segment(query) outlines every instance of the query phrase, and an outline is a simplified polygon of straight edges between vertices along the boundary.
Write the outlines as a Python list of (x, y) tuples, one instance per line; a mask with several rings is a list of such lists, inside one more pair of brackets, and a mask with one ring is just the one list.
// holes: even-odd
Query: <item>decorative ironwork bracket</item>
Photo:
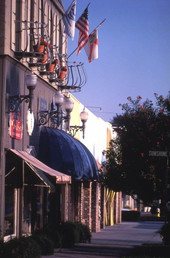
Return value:
[(82, 131), (83, 133), (83, 140), (84, 138), (85, 128), (85, 124), (84, 121), (82, 126), (75, 126), (77, 125), (73, 126), (69, 126), (69, 134), (70, 134), (74, 137), (78, 131)]
[(27, 95), (23, 96), (25, 95), (21, 95), (19, 96), (10, 96), (9, 99), (8, 112), (18, 112), (19, 110), (20, 104), (24, 101), (27, 103), (31, 102), (30, 101), (30, 95)]
[(69, 115), (63, 116), (62, 111), (55, 110), (52, 110), (48, 111), (40, 111), (38, 114), (39, 118), (38, 119), (38, 125), (44, 125), (50, 122), (50, 127), (54, 128), (58, 128), (61, 125), (62, 121), (68, 121), (69, 117), (67, 116)]

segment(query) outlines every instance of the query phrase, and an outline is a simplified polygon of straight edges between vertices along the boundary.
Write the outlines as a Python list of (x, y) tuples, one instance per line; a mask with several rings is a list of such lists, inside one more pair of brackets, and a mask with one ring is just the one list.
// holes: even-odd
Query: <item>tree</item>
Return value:
[(170, 151), (170, 91), (168, 95), (165, 99), (162, 95), (159, 96), (155, 93), (156, 103), (156, 107), (153, 106), (153, 102), (147, 99), (148, 100), (142, 102), (142, 98), (139, 96), (134, 100), (130, 97), (128, 97), (128, 103), (121, 105), (123, 111), (123, 115), (118, 115), (113, 119), (112, 124), (113, 129), (117, 136), (110, 142), (110, 146), (106, 153), (107, 162), (106, 163), (106, 173), (105, 182), (108, 187), (116, 191), (121, 191), (132, 196), (137, 194), (138, 198), (144, 202), (144, 204), (149, 205), (155, 200), (162, 199), (164, 198), (165, 181), (165, 172), (167, 168), (166, 157), (152, 157), (148, 155), (150, 150)]

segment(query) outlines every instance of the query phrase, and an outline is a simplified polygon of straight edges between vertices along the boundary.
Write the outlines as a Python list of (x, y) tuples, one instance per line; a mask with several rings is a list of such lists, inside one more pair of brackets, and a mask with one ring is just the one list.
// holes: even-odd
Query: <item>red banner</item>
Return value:
[(23, 129), (21, 117), (21, 112), (10, 112), (9, 117), (9, 133), (10, 137), (15, 139), (20, 140), (22, 139), (22, 135)]

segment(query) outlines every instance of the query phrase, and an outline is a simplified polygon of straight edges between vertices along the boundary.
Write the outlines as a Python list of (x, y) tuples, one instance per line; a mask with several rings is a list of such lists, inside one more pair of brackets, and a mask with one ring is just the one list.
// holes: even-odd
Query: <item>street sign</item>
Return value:
[(168, 151), (149, 151), (149, 156), (153, 156), (162, 157), (168, 157)]

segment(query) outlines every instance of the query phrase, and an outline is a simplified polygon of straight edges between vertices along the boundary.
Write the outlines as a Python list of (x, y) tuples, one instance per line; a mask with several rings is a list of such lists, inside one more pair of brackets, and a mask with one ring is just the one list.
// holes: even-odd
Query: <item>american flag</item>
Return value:
[(84, 11), (83, 13), (77, 21), (75, 25), (76, 28), (79, 29), (79, 33), (78, 44), (77, 53), (76, 51), (77, 55), (78, 55), (81, 50), (86, 44), (88, 42), (89, 30), (88, 13), (88, 6)]
[(76, 10), (76, 0), (73, 0), (70, 6), (63, 17), (63, 21), (65, 26), (65, 30), (64, 31), (67, 35), (73, 39), (74, 39), (75, 30), (75, 26)]

